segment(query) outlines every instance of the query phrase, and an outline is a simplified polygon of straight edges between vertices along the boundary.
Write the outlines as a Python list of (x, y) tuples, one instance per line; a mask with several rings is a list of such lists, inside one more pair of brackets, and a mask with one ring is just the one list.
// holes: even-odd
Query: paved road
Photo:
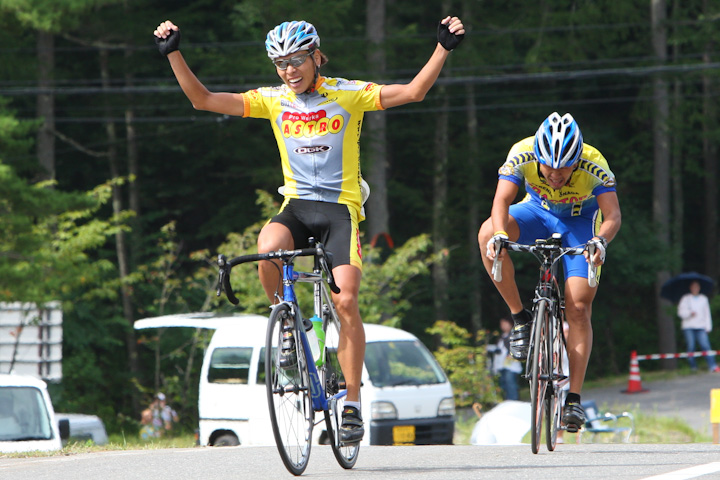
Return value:
[(638, 407), (642, 411), (649, 414), (672, 417), (678, 417), (684, 420), (697, 431), (710, 435), (712, 430), (709, 423), (710, 401), (710, 390), (714, 388), (720, 388), (720, 373), (699, 373), (680, 377), (667, 381), (641, 382), (643, 388), (648, 391), (641, 393), (626, 394), (621, 392), (628, 385), (584, 390), (582, 395), (583, 401), (594, 399), (601, 410), (605, 405), (610, 412), (617, 413), (629, 408)]
[[(305, 476), (309, 478), (346, 478), (354, 480), (394, 480), (402, 478), (441, 480), (456, 479), (510, 479), (515, 480), (549, 478), (640, 480), (663, 474), (663, 480), (696, 478), (702, 473), (702, 480), (720, 478), (720, 446), (708, 444), (662, 445), (606, 444), (562, 445), (553, 453), (543, 450), (534, 456), (527, 445), (509, 447), (489, 446), (363, 447), (354, 470), (345, 471), (338, 466), (328, 446), (314, 448)], [(0, 458), (0, 477), (4, 480), (66, 480), (89, 479), (117, 480), (152, 479), (192, 480), (293, 478), (284, 468), (274, 447), (198, 447), (191, 449), (173, 449), (100, 452), (41, 458)], [(696, 469), (695, 473), (681, 475), (677, 473), (689, 468)]]

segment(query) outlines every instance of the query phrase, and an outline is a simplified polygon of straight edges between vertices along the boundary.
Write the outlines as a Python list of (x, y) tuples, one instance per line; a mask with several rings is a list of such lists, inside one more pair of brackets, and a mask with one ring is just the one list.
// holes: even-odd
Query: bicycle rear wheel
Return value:
[[(312, 431), (314, 423), (314, 412), (312, 406), (307, 362), (293, 314), (288, 304), (280, 304), (273, 309), (269, 319), (266, 341), (265, 360), (267, 397), (272, 428), (278, 450), (285, 466), (294, 475), (303, 474), (310, 456)], [(293, 327), (297, 357), (297, 365), (287, 368), (281, 368), (279, 362), (282, 343), (282, 327), (289, 324)]]
[(337, 395), (344, 389), (344, 381), (337, 356), (337, 347), (339, 339), (339, 322), (327, 314), (326, 318), (331, 318), (326, 323), (325, 363), (322, 368), (323, 383), (328, 401), (328, 410), (324, 411), (329, 444), (330, 442), (334, 455), (340, 466), (346, 469), (352, 469), (358, 458), (360, 447), (359, 443), (351, 444), (341, 444), (339, 437), (339, 429), (342, 422), (341, 416), (344, 405), (344, 396)]
[(548, 383), (548, 389), (546, 399), (546, 427), (545, 431), (546, 445), (549, 451), (554, 451), (557, 443), (557, 435), (561, 422), (563, 401), (560, 383), (565, 375), (562, 369), (562, 363), (565, 347), (562, 332), (562, 321), (553, 315), (549, 322), (549, 333), (547, 338), (549, 371), (551, 372), (551, 379)]
[(545, 301), (541, 301), (536, 304), (534, 320), (532, 352), (528, 360), (532, 362), (530, 372), (531, 376), (530, 383), (531, 409), (531, 449), (534, 454), (538, 453), (541, 440), (543, 413), (545, 406), (545, 397), (547, 392), (548, 380), (549, 376), (547, 366), (547, 348), (545, 342), (545, 338), (547, 334), (547, 305)]

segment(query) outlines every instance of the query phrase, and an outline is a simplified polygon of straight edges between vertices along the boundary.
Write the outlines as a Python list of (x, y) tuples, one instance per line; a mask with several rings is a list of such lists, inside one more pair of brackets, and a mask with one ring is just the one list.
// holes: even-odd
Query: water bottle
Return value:
[(310, 344), (313, 358), (317, 367), (322, 366), (324, 362), (324, 357), (325, 333), (322, 328), (322, 319), (315, 315), (310, 318), (313, 327), (307, 331), (308, 340)]

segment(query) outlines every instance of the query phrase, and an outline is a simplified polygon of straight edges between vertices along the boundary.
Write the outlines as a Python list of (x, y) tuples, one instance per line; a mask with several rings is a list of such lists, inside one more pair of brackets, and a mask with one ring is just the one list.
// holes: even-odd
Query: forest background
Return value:
[[(193, 311), (232, 312), (226, 300), (214, 298), (214, 256), (252, 251), (259, 226), (279, 207), (282, 178), (275, 139), (267, 122), (195, 111), (177, 86), (169, 66), (154, 45), (152, 31), (161, 20), (172, 19), (182, 30), (181, 50), (189, 65), (210, 90), (238, 92), (280, 82), (262, 47), (266, 32), (281, 21), (301, 18), (316, 24), (329, 61), (322, 74), (385, 83), (407, 83), (435, 49), (437, 21), (449, 14), (463, 18), (466, 40), (451, 54), (440, 78), (423, 102), (366, 115), (361, 142), (362, 169), (372, 191), (362, 228), (365, 260), (362, 313), (365, 321), (385, 323), (416, 333), (433, 351), (449, 343), (437, 325), (456, 325), (481, 347), (507, 310), (482, 267), (476, 234), (490, 210), (499, 168), (513, 143), (532, 135), (549, 112), (573, 113), (587, 142), (603, 152), (617, 178), (624, 226), (611, 245), (593, 315), (595, 338), (588, 378), (626, 372), (631, 350), (641, 353), (675, 352), (683, 348), (673, 305), (657, 296), (660, 286), (675, 273), (694, 270), (717, 279), (720, 271), (717, 192), (719, 3), (704, 0), (557, 0), (540, 2), (480, 0), (426, 2), (338, 0), (332, 3), (283, 0), (0, 0), (0, 300), (42, 303), (61, 299), (64, 312), (63, 381), (52, 387), (57, 410), (99, 414), (111, 430), (134, 428), (139, 410), (158, 389), (166, 392), (190, 429), (196, 422), (196, 384), (206, 333), (171, 330), (140, 336), (131, 327), (136, 318)], [(268, 309), (252, 266), (234, 277), (246, 312), (263, 313)], [(523, 297), (530, 299), (536, 275), (532, 259), (515, 258)], [(665, 360), (642, 368), (675, 368), (674, 360)], [(476, 375), (484, 376), (484, 360), (478, 352)], [(467, 389), (465, 402), (482, 394)], [(711, 339), (716, 348), (720, 342), (717, 328)]]

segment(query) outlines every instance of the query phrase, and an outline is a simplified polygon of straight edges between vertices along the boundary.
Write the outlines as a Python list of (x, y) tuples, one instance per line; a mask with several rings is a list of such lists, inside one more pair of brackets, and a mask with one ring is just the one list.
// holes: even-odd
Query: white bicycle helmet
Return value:
[(572, 166), (577, 162), (583, 152), (583, 138), (579, 127), (571, 115), (567, 113), (561, 117), (557, 112), (553, 112), (540, 126), (535, 136), (534, 145), (534, 152), (538, 162), (554, 169)]
[(290, 22), (284, 22), (268, 32), (265, 44), (267, 52), (269, 58), (274, 60), (279, 57), (289, 55), (301, 50), (311, 50), (320, 46), (320, 39), (314, 26), (308, 22), (302, 21), (292, 21)]

